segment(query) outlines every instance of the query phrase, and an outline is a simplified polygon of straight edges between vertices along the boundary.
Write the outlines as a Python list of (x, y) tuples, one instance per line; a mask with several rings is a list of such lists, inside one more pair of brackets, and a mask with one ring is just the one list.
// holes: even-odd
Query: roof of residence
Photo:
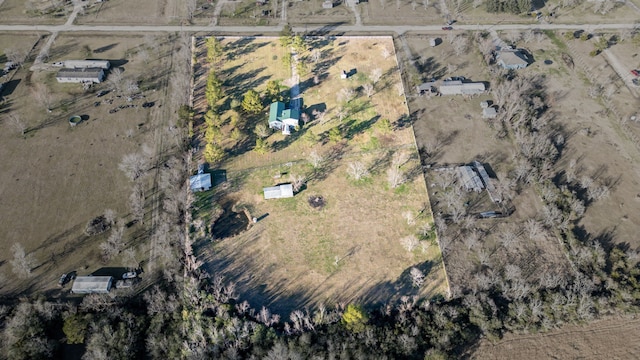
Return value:
[(211, 188), (211, 174), (207, 173), (202, 173), (204, 174), (199, 174), (191, 176), (190, 179), (190, 188), (193, 190), (207, 189)]
[(109, 60), (66, 60), (62, 63), (64, 63), (64, 67), (69, 68), (93, 68), (93, 67), (97, 68), (108, 69), (110, 68), (110, 64)]
[(270, 105), (269, 122), (280, 121), (287, 119), (294, 119), (298, 120), (300, 116), (299, 109), (285, 109), (285, 104), (281, 102), (275, 102)]
[(271, 187), (267, 187), (263, 188), (264, 194), (264, 199), (282, 198), (286, 198), (293, 197), (293, 189), (292, 184), (288, 183), (289, 184), (282, 184), (277, 186)]
[(440, 93), (447, 95), (448, 94), (474, 94), (486, 91), (485, 83), (481, 82), (466, 82), (464, 83), (460, 81), (446, 81), (441, 85), (439, 89)]
[(72, 78), (89, 79), (98, 78), (104, 75), (104, 72), (102, 68), (64, 68), (59, 70), (56, 76), (58, 78)]

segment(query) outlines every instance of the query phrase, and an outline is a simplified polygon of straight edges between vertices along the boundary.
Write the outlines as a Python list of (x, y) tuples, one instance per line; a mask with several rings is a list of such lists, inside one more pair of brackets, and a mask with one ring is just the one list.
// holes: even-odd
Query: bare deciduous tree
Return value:
[(365, 94), (367, 97), (371, 97), (374, 93), (375, 92), (373, 84), (369, 83), (367, 83), (363, 85), (363, 90)]
[(10, 113), (8, 117), (9, 117), (9, 119), (8, 123), (18, 132), (20, 136), (24, 137), (25, 134), (27, 129), (26, 123), (22, 120), (19, 114), (15, 113)]
[(47, 110), (51, 109), (52, 97), (47, 85), (43, 83), (37, 83), (32, 87), (33, 96), (37, 103), (42, 106)]
[(310, 54), (311, 59), (314, 63), (318, 63), (322, 57), (322, 51), (319, 49), (316, 48), (311, 51), (311, 56)]
[(466, 52), (468, 49), (468, 39), (466, 36), (462, 35), (456, 35), (451, 44), (456, 55), (459, 56)]
[(412, 267), (409, 274), (412, 282), (413, 287), (419, 288), (424, 284), (425, 276), (423, 272), (419, 269), (415, 267)]
[(362, 162), (358, 161), (354, 161), (349, 163), (347, 167), (347, 171), (348, 175), (352, 177), (353, 179), (357, 181), (367, 177), (369, 173), (366, 167)]
[(131, 180), (134, 181), (143, 175), (147, 169), (148, 165), (148, 161), (142, 154), (138, 153), (132, 153), (124, 156), (120, 164), (119, 165), (119, 169), (124, 172), (127, 177)]
[(343, 88), (338, 92), (337, 97), (337, 99), (339, 103), (347, 103), (351, 101), (354, 97), (355, 96), (355, 92), (353, 89), (349, 88)]
[(412, 235), (409, 235), (399, 240), (401, 244), (406, 250), (410, 252), (417, 248), (419, 244), (419, 241), (416, 236)]
[(111, 209), (106, 209), (104, 212), (104, 216), (103, 214), (106, 223), (110, 226), (114, 225), (116, 222), (117, 217), (115, 211)]
[(120, 68), (116, 68), (111, 70), (108, 76), (108, 80), (111, 85), (112, 85), (112, 89), (116, 91), (120, 91), (122, 87), (123, 78), (124, 78), (123, 72)]
[(322, 155), (318, 153), (318, 151), (314, 149), (309, 155), (308, 159), (311, 164), (314, 168), (318, 168), (322, 163), (324, 159)]
[(403, 212), (402, 217), (406, 220), (407, 224), (407, 225), (411, 226), (415, 225), (416, 221), (415, 220), (415, 213), (410, 210), (406, 210), (408, 211)]
[(7, 60), (13, 63), (17, 66), (21, 66), (26, 59), (27, 55), (28, 54), (26, 50), (13, 48), (6, 48), (4, 51), (5, 56)]
[(378, 68), (376, 68), (372, 71), (371, 76), (371, 80), (374, 85), (378, 83), (382, 77), (383, 74), (382, 69)]
[(14, 243), (11, 248), (11, 251), (13, 255), (13, 259), (9, 261), (12, 267), (12, 272), (17, 276), (22, 279), (27, 278), (31, 276), (31, 269), (34, 267), (35, 261), (32, 254), (26, 254), (23, 246), (19, 243)]
[(290, 174), (290, 180), (292, 184), (293, 190), (294, 192), (298, 192), (302, 187), (305, 183), (306, 180), (304, 176), (302, 175)]
[(395, 189), (406, 181), (406, 178), (404, 172), (398, 167), (392, 167), (387, 170), (387, 179), (390, 187)]
[(132, 192), (129, 198), (129, 204), (130, 208), (134, 221), (138, 222), (142, 222), (144, 218), (144, 206), (145, 198), (143, 186), (139, 183), (136, 183), (133, 188)]
[(102, 252), (103, 260), (107, 262), (114, 258), (122, 250), (124, 246), (123, 242), (124, 226), (120, 226), (116, 228), (113, 228), (109, 237), (105, 242), (102, 242), (99, 246)]

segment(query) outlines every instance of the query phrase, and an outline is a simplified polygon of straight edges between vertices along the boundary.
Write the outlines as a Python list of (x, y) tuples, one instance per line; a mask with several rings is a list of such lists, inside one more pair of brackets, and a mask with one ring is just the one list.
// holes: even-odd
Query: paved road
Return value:
[[(0, 25), (0, 31), (22, 32), (29, 31), (68, 32), (105, 32), (109, 33), (126, 32), (182, 32), (257, 35), (277, 33), (282, 29), (282, 25), (261, 27), (253, 26), (214, 26), (210, 25), (202, 26), (158, 25), (83, 25), (65, 24), (63, 25)], [(346, 33), (373, 33), (402, 34), (408, 32), (425, 32), (442, 31), (440, 25), (409, 26), (364, 25), (358, 26), (354, 25), (328, 24), (323, 26), (293, 26), (295, 32)], [(571, 30), (582, 29), (595, 25), (579, 24), (499, 24), (495, 25), (454, 25), (454, 31), (477, 30), (526, 30), (530, 29), (551, 30)], [(632, 29), (638, 25), (633, 23), (596, 24), (599, 30)]]

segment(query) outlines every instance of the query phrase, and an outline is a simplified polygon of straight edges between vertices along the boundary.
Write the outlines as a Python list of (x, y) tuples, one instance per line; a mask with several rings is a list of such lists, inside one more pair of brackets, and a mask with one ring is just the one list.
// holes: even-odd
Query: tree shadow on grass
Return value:
[(346, 139), (352, 139), (356, 135), (362, 133), (367, 130), (371, 128), (373, 124), (374, 124), (380, 119), (381, 115), (376, 115), (368, 120), (363, 121), (359, 121), (354, 119), (350, 119), (345, 122), (341, 127), (343, 131), (344, 135)]

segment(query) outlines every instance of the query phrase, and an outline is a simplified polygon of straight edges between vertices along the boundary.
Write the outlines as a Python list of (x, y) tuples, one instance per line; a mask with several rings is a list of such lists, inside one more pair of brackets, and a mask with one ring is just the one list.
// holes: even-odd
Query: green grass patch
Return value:
[(558, 49), (566, 51), (567, 50), (568, 50), (566, 43), (559, 38), (557, 36), (555, 32), (551, 30), (543, 30), (544, 34), (558, 47)]

